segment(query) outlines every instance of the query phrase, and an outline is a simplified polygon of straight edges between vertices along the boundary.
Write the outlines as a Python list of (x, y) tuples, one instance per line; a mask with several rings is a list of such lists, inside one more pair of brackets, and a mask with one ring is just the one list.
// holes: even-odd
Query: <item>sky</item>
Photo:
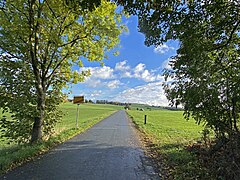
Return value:
[(124, 32), (120, 37), (120, 48), (117, 50), (121, 53), (117, 56), (110, 55), (108, 60), (103, 60), (104, 66), (100, 66), (100, 63), (84, 61), (84, 67), (79, 69), (79, 67), (75, 69), (80, 72), (83, 70), (90, 69), (91, 73), (91, 77), (87, 77), (85, 81), (77, 84), (70, 86), (71, 93), (68, 98), (72, 98), (75, 96), (84, 95), (85, 99), (90, 99), (94, 101), (99, 100), (104, 100), (128, 103), (138, 103), (159, 106), (168, 106), (168, 102), (164, 93), (162, 85), (164, 79), (162, 75), (164, 68), (170, 68), (168, 63), (172, 56), (176, 55), (176, 51), (178, 47), (178, 43), (175, 41), (169, 41), (157, 47), (152, 46), (148, 47), (144, 45), (144, 35), (138, 31), (137, 24), (137, 17), (132, 16), (127, 19), (123, 18), (123, 22), (128, 28), (128, 32)]

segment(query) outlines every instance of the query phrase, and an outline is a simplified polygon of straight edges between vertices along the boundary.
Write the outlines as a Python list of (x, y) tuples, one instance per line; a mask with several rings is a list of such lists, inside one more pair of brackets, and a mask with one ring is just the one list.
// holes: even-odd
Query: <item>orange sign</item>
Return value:
[(73, 103), (76, 104), (84, 103), (84, 96), (74, 96)]

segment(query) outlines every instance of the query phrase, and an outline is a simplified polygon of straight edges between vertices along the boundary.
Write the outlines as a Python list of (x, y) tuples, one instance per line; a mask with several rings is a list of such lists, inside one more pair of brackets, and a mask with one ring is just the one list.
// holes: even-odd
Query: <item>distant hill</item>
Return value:
[(141, 110), (139, 109), (146, 110), (168, 110), (181, 111), (184, 109), (180, 108), (171, 107), (157, 106), (152, 106), (145, 104), (131, 103), (130, 106), (131, 109), (134, 110)]

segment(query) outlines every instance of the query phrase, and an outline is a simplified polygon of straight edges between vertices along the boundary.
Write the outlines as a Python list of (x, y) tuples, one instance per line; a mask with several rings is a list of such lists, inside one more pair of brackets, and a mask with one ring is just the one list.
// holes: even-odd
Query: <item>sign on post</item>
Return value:
[(84, 103), (84, 96), (74, 96), (73, 103), (76, 104)]
[(79, 108), (80, 103), (84, 103), (84, 96), (74, 96), (73, 103), (79, 105), (77, 107), (76, 122), (76, 128), (78, 128), (78, 122)]

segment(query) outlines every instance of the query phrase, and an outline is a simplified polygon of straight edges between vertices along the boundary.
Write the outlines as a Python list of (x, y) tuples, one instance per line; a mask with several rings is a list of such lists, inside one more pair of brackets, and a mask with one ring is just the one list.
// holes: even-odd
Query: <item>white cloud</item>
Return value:
[(150, 73), (148, 70), (144, 70), (140, 75), (140, 77), (138, 77), (146, 82), (151, 82), (156, 80), (156, 76), (155, 75)]
[(142, 63), (140, 63), (134, 68), (134, 72), (137, 74), (142, 72), (146, 67), (146, 65)]
[(120, 78), (134, 78), (145, 81), (146, 82), (151, 82), (156, 81), (161, 79), (159, 74), (157, 74), (157, 71), (153, 71), (153, 70), (150, 71), (146, 69), (146, 65), (142, 63), (137, 64), (135, 67), (131, 67), (128, 65), (126, 60), (117, 63), (114, 70), (118, 72), (119, 79)]
[(156, 74), (155, 72), (147, 70), (146, 67), (146, 65), (142, 63), (140, 63), (134, 68), (132, 77), (140, 79), (146, 82), (150, 82), (157, 81), (162, 79), (162, 76), (160, 74)]
[(87, 78), (84, 82), (88, 87), (97, 88), (95, 87), (100, 87), (102, 83), (99, 79), (97, 79)]
[(171, 69), (171, 67), (169, 63), (170, 63), (170, 61), (174, 60), (171, 58), (169, 58), (162, 63), (162, 68), (165, 69)]
[(118, 80), (107, 81), (103, 81), (98, 79), (88, 79), (84, 81), (84, 85), (85, 83), (88, 87), (97, 88), (101, 88), (105, 87), (106, 89), (106, 87), (110, 89), (115, 89), (119, 87), (122, 83)]
[(115, 70), (123, 71), (127, 71), (130, 70), (130, 66), (126, 65), (127, 63), (127, 62), (125, 59), (124, 61), (116, 63)]
[(129, 77), (130, 78), (134, 76), (130, 73), (132, 72), (123, 72), (121, 76), (122, 77)]
[(113, 79), (115, 78), (114, 73), (114, 69), (111, 68), (107, 66), (102, 66), (104, 67), (84, 67), (79, 70), (81, 71), (85, 71), (89, 69), (91, 74), (89, 77), (87, 77), (83, 83), (87, 85), (89, 87), (95, 88), (99, 87), (107, 87), (111, 88), (116, 87), (116, 85), (114, 86), (110, 84), (110, 87), (107, 82), (102, 81), (105, 80)]
[(159, 106), (168, 106), (168, 101), (164, 93), (163, 87), (162, 86), (162, 82), (156, 82), (152, 83), (149, 83), (145, 85), (135, 87), (135, 88), (128, 89), (118, 94), (114, 99), (114, 101), (128, 102), (131, 103), (139, 103), (152, 105)]
[(92, 97), (98, 96), (102, 94), (102, 91), (100, 90), (96, 90), (94, 91), (89, 95)]
[(87, 78), (90, 78), (95, 79), (93, 78), (102, 79), (113, 79), (114, 77), (113, 73), (114, 71), (115, 70), (107, 66), (102, 66), (104, 67), (84, 67), (79, 70), (87, 70), (89, 69), (91, 73), (91, 76)]
[(115, 89), (119, 87), (120, 84), (121, 86), (121, 82), (118, 80), (112, 80), (114, 81), (106, 82), (107, 87), (111, 89)]
[(128, 64), (127, 66), (127, 60), (124, 60), (124, 61), (116, 63), (115, 69), (115, 73), (117, 70), (119, 78), (131, 78), (133, 77), (132, 73), (131, 68)]
[(106, 87), (112, 89), (118, 88), (121, 84), (120, 80), (118, 79), (125, 78), (133, 78), (148, 82), (162, 81), (164, 79), (159, 71), (159, 69), (154, 71), (155, 70), (150, 70), (146, 69), (146, 65), (142, 63), (137, 64), (134, 68), (128, 65), (126, 60), (124, 60), (124, 61), (116, 63), (115, 68), (112, 68), (108, 66), (98, 67), (86, 67), (79, 69), (82, 71), (87, 70), (89, 69), (91, 73), (91, 76), (87, 77), (85, 81), (83, 83), (87, 85), (89, 87), (95, 88), (99, 88)]
[[(164, 81), (164, 77), (160, 74), (161, 66), (157, 69), (153, 70), (148, 70), (145, 64), (141, 63), (138, 64), (134, 67), (129, 66), (126, 60), (115, 64), (117, 65), (113, 68), (106, 66), (101, 67), (97, 67), (81, 68), (84, 70), (90, 69), (92, 75), (86, 79), (85, 83), (88, 87), (97, 88), (101, 91), (89, 92), (89, 98), (95, 100), (106, 96), (108, 97), (113, 96), (116, 98), (111, 98), (112, 101), (129, 102), (134, 103), (140, 103), (152, 105), (156, 105), (167, 106), (168, 102), (164, 93), (162, 86), (162, 82)], [(124, 77), (138, 79), (147, 82), (147, 84), (128, 89), (122, 92), (115, 96), (111, 94), (112, 90), (121, 87), (122, 83), (120, 79)], [(104, 95), (103, 90), (110, 89), (109, 93)], [(169, 59), (164, 62), (162, 66), (167, 66)]]
[(100, 90), (96, 90), (92, 92), (91, 92), (89, 96), (88, 94), (88, 98), (92, 100), (96, 100), (97, 98), (103, 94), (104, 93)]
[(174, 48), (170, 46), (167, 45), (167, 44), (164, 44), (160, 45), (154, 48), (154, 52), (158, 54), (163, 54), (171, 50), (174, 50)]

